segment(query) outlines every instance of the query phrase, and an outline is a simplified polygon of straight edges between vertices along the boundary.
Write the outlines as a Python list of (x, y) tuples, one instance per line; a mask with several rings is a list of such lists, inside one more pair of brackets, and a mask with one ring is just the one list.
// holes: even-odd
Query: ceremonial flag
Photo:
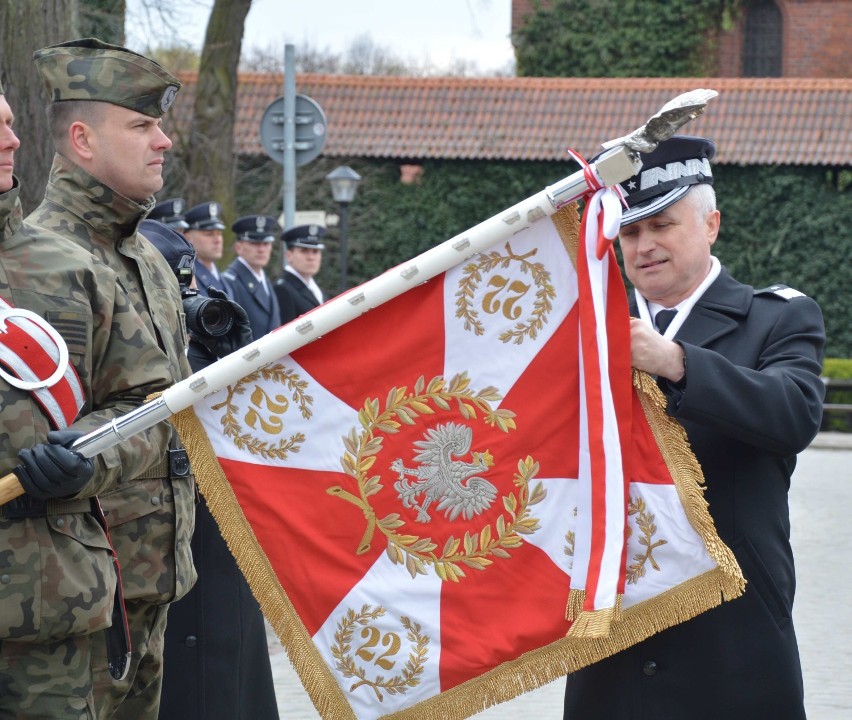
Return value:
[(702, 496), (700, 471), (681, 428), (664, 413), (664, 399), (650, 376), (630, 372), (625, 293), (610, 249), (584, 256), (575, 205), (533, 222), (515, 234), (199, 402), (173, 418), (188, 449), (199, 484), (228, 544), (323, 718), (463, 718), (607, 656), (742, 593), (743, 579), (733, 555), (718, 539)]

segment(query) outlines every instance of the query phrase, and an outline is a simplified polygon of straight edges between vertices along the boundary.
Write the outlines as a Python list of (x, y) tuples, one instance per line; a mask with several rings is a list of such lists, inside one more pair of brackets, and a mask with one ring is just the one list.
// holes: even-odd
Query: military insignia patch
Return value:
[(171, 107), (176, 97), (179, 88), (175, 86), (168, 86), (161, 97), (160, 104), (160, 109), (164, 114)]

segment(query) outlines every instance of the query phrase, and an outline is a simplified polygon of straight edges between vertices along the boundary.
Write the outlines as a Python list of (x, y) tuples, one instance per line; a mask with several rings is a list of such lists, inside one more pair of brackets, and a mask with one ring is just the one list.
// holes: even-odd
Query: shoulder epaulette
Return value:
[(805, 294), (795, 289), (783, 284), (776, 284), (763, 288), (754, 290), (754, 295), (769, 294), (773, 294), (786, 300), (789, 300), (796, 297), (804, 297)]

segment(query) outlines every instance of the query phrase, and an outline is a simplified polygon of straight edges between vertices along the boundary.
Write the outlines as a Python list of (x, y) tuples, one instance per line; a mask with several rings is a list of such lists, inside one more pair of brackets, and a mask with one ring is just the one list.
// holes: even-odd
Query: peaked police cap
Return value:
[(642, 154), (643, 166), (638, 174), (621, 183), (628, 207), (622, 214), (622, 226), (626, 225), (656, 214), (683, 198), (693, 185), (705, 183), (712, 184), (713, 178), (709, 161), (715, 156), (715, 146), (712, 141), (700, 137), (675, 135), (659, 144), (657, 148), (648, 154)]
[(184, 218), (188, 225), (188, 230), (223, 230), (225, 226), (221, 218), (221, 207), (219, 203), (214, 201), (209, 201), (195, 206), (186, 212)]
[(327, 233), (324, 227), (314, 224), (297, 226), (289, 229), (281, 235), (281, 239), (285, 242), (288, 249), (296, 247), (311, 249), (324, 250), (324, 245), (320, 239)]
[(276, 236), (281, 229), (276, 219), (270, 216), (260, 215), (250, 215), (238, 218), (230, 228), (236, 235), (237, 240), (253, 242), (274, 242)]

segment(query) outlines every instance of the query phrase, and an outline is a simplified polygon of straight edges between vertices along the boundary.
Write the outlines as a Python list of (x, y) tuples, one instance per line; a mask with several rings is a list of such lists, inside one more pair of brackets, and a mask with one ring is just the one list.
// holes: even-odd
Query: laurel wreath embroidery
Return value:
[[(351, 693), (363, 684), (373, 689), (380, 703), (384, 699), (380, 689), (385, 690), (389, 695), (403, 694), (411, 687), (418, 685), (428, 656), (429, 637), (420, 632), (421, 626), (403, 615), (399, 618), (403, 627), (407, 632), (407, 639), (414, 645), (401, 674), (386, 679), (382, 674), (370, 679), (366, 678), (366, 671), (358, 665), (350, 653), (353, 630), (359, 625), (366, 629), (374, 621), (385, 614), (386, 610), (380, 606), (373, 610), (365, 603), (358, 614), (350, 608), (343, 619), (338, 623), (334, 642), (330, 649), (337, 662), (336, 668), (347, 678), (356, 678), (360, 679), (349, 688)], [(382, 664), (381, 659), (375, 663), (381, 667), (389, 668), (393, 663)]]
[[(639, 544), (645, 546), (645, 553), (638, 553), (634, 555), (635, 562), (628, 566), (626, 576), (628, 583), (635, 584), (645, 575), (646, 571), (645, 567), (646, 563), (650, 563), (654, 570), (659, 572), (660, 568), (653, 556), (653, 550), (668, 543), (664, 538), (653, 543), (653, 539), (657, 532), (654, 513), (647, 512), (644, 498), (632, 498), (628, 506), (628, 516), (638, 516), (635, 521), (637, 527), (643, 535), (638, 540)], [(632, 529), (628, 523), (627, 532), (627, 539), (632, 535)]]
[[(312, 415), (313, 397), (305, 393), (308, 383), (295, 372), (279, 364), (262, 367), (243, 378), (235, 386), (229, 386), (226, 400), (210, 408), (215, 411), (225, 407), (227, 413), (220, 419), (226, 436), (231, 437), (237, 448), (265, 458), (286, 459), (291, 452), (296, 453), (306, 437), (300, 432), (291, 434), (289, 438), (282, 438), (275, 444), (257, 438), (250, 432), (244, 431), (237, 416), (240, 408), (233, 402), (234, 396), (243, 395), (252, 384), (260, 381), (285, 386), (293, 401), (297, 403), (302, 417), (308, 420)], [(270, 396), (260, 385), (255, 385), (250, 397), (252, 405), (246, 412), (244, 422), (253, 429), (258, 425), (264, 431), (271, 434), (279, 434), (285, 429), (281, 416), (288, 410), (290, 401), (283, 395)], [(265, 418), (258, 409), (270, 413)]]
[(344, 471), (357, 480), (361, 497), (357, 497), (336, 486), (327, 491), (359, 505), (369, 523), (357, 551), (360, 555), (368, 550), (376, 527), (388, 539), (386, 554), (396, 564), (404, 565), (412, 577), (427, 573), (426, 567), (431, 565), (442, 580), (458, 581), (465, 576), (464, 567), (483, 570), (494, 562), (489, 556), (508, 558), (510, 550), (522, 544), (521, 535), (530, 535), (540, 528), (540, 520), (531, 516), (529, 508), (542, 500), (547, 493), (539, 482), (530, 490), (530, 482), (539, 471), (539, 465), (529, 456), (519, 461), (513, 481), (518, 491), (503, 497), (503, 505), (510, 518), (498, 517), (493, 530), (488, 524), (479, 533), (466, 531), (463, 538), (448, 537), (440, 551), (431, 538), (397, 533), (406, 524), (396, 512), (378, 520), (367, 498), (380, 492), (383, 487), (380, 475), (368, 476), (382, 448), (383, 437), (375, 432), (397, 433), (403, 424), (414, 425), (417, 416), (435, 414), (432, 405), (447, 412), (454, 404), (464, 419), (475, 419), (478, 411), (482, 412), (484, 421), (504, 432), (515, 429), (515, 413), (506, 409), (492, 409), (491, 403), (502, 398), (494, 387), (487, 387), (477, 393), (470, 389), (467, 373), (459, 373), (448, 382), (442, 376), (435, 376), (427, 385), (421, 375), (410, 394), (407, 387), (391, 388), (383, 410), (378, 399), (368, 398), (358, 414), (361, 432), (354, 428), (343, 438), (345, 450), (341, 460)]
[[(565, 555), (571, 558), (571, 560), (568, 565), (569, 570), (573, 568), (573, 561), (575, 550), (576, 535), (574, 531), (569, 530), (565, 536), (566, 545), (563, 549)], [(573, 515), (576, 519), (578, 512), (578, 507), (575, 506), (573, 510)]]
[(552, 302), (556, 295), (555, 287), (550, 282), (550, 272), (546, 270), (543, 264), (529, 262), (528, 258), (536, 254), (537, 250), (533, 250), (523, 255), (514, 254), (508, 241), (505, 246), (507, 256), (495, 251), (479, 254), (480, 260), (465, 265), (456, 296), (456, 317), (464, 320), (464, 329), (482, 336), (486, 331), (473, 304), (474, 295), (484, 275), (500, 267), (508, 268), (513, 261), (519, 262), (523, 273), (529, 273), (537, 289), (532, 313), (526, 321), (518, 322), (510, 329), (500, 334), (499, 339), (505, 343), (512, 341), (516, 344), (521, 344), (525, 337), (535, 339), (547, 320), (547, 315), (552, 309)]

